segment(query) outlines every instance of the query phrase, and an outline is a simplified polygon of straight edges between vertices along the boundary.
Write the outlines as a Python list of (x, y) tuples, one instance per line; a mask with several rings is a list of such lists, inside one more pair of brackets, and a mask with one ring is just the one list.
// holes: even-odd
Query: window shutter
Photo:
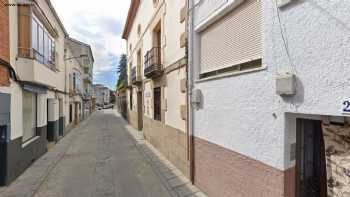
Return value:
[(30, 16), (30, 7), (28, 6), (19, 6), (18, 9), (19, 14), (18, 23), (18, 32), (19, 36), (18, 36), (19, 56), (22, 57), (31, 57), (30, 50), (31, 45), (30, 40), (31, 19)]
[(206, 29), (200, 32), (201, 51), (200, 64), (201, 62), (201, 74), (206, 73), (236, 65), (254, 60), (260, 59), (262, 56), (262, 31), (261, 24), (262, 20), (261, 5), (261, 1), (252, 0), (248, 0)]

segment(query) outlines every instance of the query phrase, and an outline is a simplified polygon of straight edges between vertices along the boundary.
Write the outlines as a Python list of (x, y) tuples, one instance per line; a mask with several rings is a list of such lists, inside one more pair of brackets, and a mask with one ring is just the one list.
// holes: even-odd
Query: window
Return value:
[(76, 73), (73, 73), (73, 89), (75, 92), (76, 88)]
[(262, 27), (261, 23), (262, 19), (261, 8), (261, 2), (250, 0), (243, 3), (218, 21), (199, 33), (200, 39), (200, 71), (201, 77), (206, 77), (213, 75), (220, 74), (224, 72), (228, 72), (244, 70), (259, 67), (261, 67), (262, 49)]
[(49, 57), (49, 53), (51, 50), (49, 49), (50, 45), (49, 42), (49, 38), (46, 32), (44, 35), (44, 62), (47, 66), (48, 65)]
[(32, 48), (37, 51), (38, 51), (38, 24), (34, 18), (32, 20)]
[(36, 94), (30, 92), (24, 91), (23, 92), (23, 138), (23, 142), (25, 142), (36, 136), (36, 106), (37, 99)]
[(73, 89), (72, 76), (73, 75), (69, 74), (69, 90), (72, 91)]
[(73, 75), (73, 89), (76, 93), (77, 92), (81, 93), (82, 89), (82, 85), (81, 80), (80, 73), (74, 72)]
[(54, 68), (55, 60), (55, 42), (54, 40), (45, 28), (34, 15), (32, 18), (31, 33), (32, 37), (31, 39), (31, 43), (33, 51), (33, 58), (42, 63), (49, 66), (50, 68)]
[(39, 56), (35, 57), (38, 61), (43, 62), (44, 45), (44, 32), (42, 27), (40, 25), (38, 28), (38, 49), (37, 53), (38, 53), (37, 55)]
[(161, 87), (159, 87), (154, 89), (154, 120), (162, 121), (161, 120)]

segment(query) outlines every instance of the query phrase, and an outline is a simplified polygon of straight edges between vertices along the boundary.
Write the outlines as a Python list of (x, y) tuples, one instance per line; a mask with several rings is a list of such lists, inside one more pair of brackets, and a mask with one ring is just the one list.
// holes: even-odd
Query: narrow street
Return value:
[(74, 140), (61, 159), (47, 177), (36, 193), (34, 197), (107, 197), (111, 196), (126, 197), (166, 197), (170, 196), (166, 188), (139, 151), (137, 149), (134, 140), (125, 128), (125, 122), (115, 115), (112, 110), (95, 112), (79, 129), (74, 131), (79, 133)]

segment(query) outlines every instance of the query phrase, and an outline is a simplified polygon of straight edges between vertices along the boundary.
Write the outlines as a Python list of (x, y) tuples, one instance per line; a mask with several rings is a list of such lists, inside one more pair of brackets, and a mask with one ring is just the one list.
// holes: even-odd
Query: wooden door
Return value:
[(161, 120), (161, 87), (157, 87), (159, 88), (154, 88), (154, 99), (153, 97), (154, 101), (154, 120), (162, 121)]
[(138, 129), (141, 130), (143, 129), (143, 98), (142, 100), (143, 96), (143, 95), (141, 91), (139, 91), (137, 95), (138, 113)]

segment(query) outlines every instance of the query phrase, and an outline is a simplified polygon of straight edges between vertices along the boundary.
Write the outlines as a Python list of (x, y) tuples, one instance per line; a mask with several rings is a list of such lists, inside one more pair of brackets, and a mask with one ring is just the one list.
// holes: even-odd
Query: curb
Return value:
[(181, 171), (179, 170), (168, 160), (155, 148), (142, 137), (138, 135), (140, 132), (130, 126), (126, 120), (117, 112), (114, 112), (116, 116), (122, 119), (123, 122), (127, 125), (125, 128), (129, 133), (131, 137), (135, 140), (135, 144), (138, 151), (142, 154), (145, 159), (150, 165), (168, 191), (172, 197), (208, 197), (189, 181), (189, 179), (183, 175)]

